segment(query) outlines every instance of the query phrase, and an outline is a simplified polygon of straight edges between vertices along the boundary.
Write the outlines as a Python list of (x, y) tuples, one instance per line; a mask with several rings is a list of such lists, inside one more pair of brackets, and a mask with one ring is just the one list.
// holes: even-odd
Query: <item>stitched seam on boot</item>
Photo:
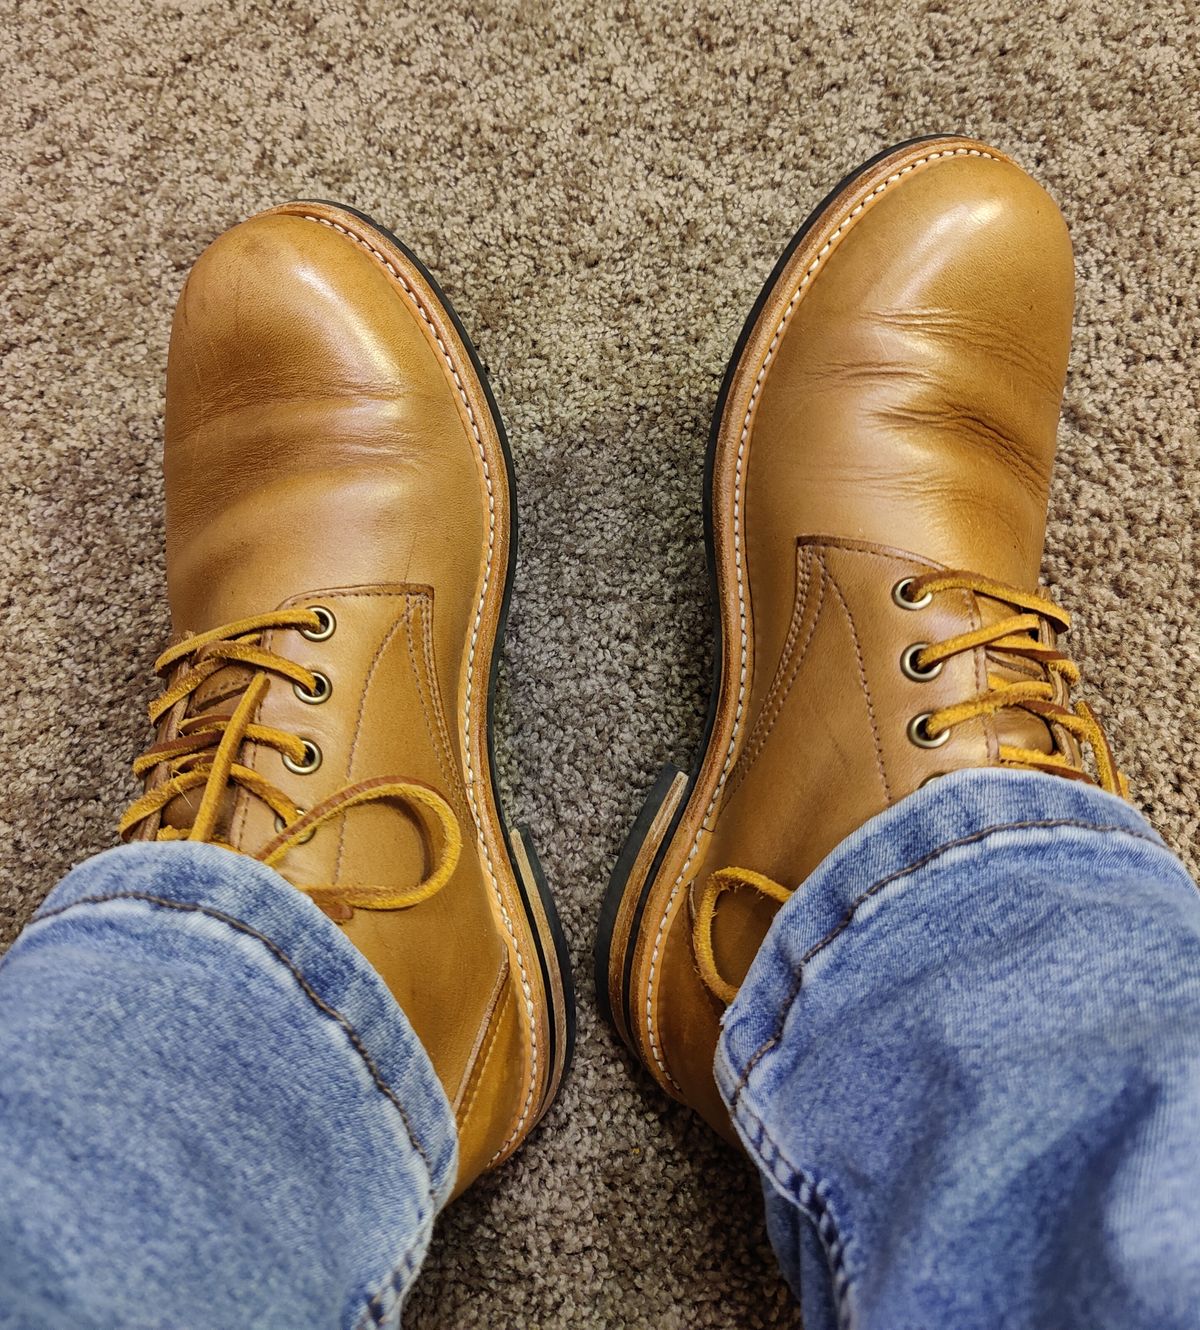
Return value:
[(655, 973), (664, 935), (676, 899), (697, 852), (709, 820), (724, 789), (736, 747), (744, 704), (747, 652), (746, 611), (741, 539), (741, 497), (745, 452), (754, 411), (772, 360), (798, 301), (841, 238), (850, 231), (869, 206), (892, 185), (935, 160), (965, 156), (999, 161), (993, 154), (979, 149), (963, 147), (933, 151), (910, 163), (883, 180), (843, 218), (806, 269), (779, 322), (760, 366), (740, 431), (735, 470), (733, 514), (734, 550), (740, 625), (740, 670), (734, 720), (723, 766), (687, 856), (665, 904), (653, 944), (648, 968), (644, 1020), (650, 1051), (661, 1075), (677, 1091), (678, 1085), (668, 1071), (657, 1041), (653, 999)]
[(881, 737), (869, 684), (859, 636), (852, 612), (844, 595), (825, 562), (824, 555), (818, 552), (817, 559), (839, 601), (849, 627), (856, 657), (863, 695), (865, 700), (873, 737), (877, 766), (887, 804), (892, 804), (892, 794), (886, 771)]
[(428, 737), (449, 796), (453, 799), (457, 796), (458, 784), (451, 769), (449, 746), (445, 740), (445, 727), (438, 724), (438, 707), (432, 679), (425, 677), (422, 672), (423, 658), (419, 663), (414, 636), (413, 611), (415, 607), (424, 631), (429, 619), (423, 611), (425, 607), (410, 605), (405, 609), (406, 649), (416, 688), (417, 696)]
[(474, 1082), (470, 1087), (461, 1111), (460, 1123), (465, 1125), (478, 1098), (485, 1078), (488, 1066), (497, 1046), (504, 1015), (509, 1007), (512, 996), (512, 986), (507, 984), (502, 1000), (493, 1010), (485, 1048), (472, 1069), (472, 1077)]
[[(375, 674), (384, 655), (401, 628), (406, 627), (408, 596), (401, 593), (404, 604), (404, 614), (398, 616), (386, 630), (372, 658), (365, 675), (355, 720), (354, 729), (346, 764), (346, 780), (351, 780), (356, 755), (362, 732), (362, 724), (369, 694)], [(346, 837), (346, 819), (342, 817), (339, 828), (338, 851), (333, 877), (335, 883), (339, 882), (344, 858)]]
[(445, 716), (444, 705), (434, 662), (432, 639), (432, 602), (420, 606), (418, 616), (421, 622), (423, 651), (426, 681), (429, 692), (434, 721), (437, 726), (444, 756), (444, 766), (448, 766), (447, 778), (451, 787), (461, 801), (466, 805), (466, 794), (458, 765), (454, 760), (453, 748)]
[(433, 337), (451, 374), (468, 418), (482, 466), (487, 494), (488, 518), (488, 543), (483, 581), (469, 643), (463, 725), (464, 759), (467, 770), (467, 793), (477, 832), (477, 843), (483, 854), (495, 898), (519, 968), (530, 1041), (530, 1073), (526, 1096), (516, 1125), (491, 1162), (499, 1158), (519, 1136), (529, 1115), (538, 1078), (537, 1021), (532, 989), (522, 951), (500, 889), (475, 795), (475, 776), (471, 752), (471, 727), (474, 663), (484, 607), (491, 582), (496, 533), (495, 496), (491, 473), (479, 425), (456, 365), (421, 299), (396, 266), (367, 240), (332, 220), (314, 215), (302, 214), (305, 219), (338, 232), (370, 253), (400, 285)]
[(789, 697), (803, 665), (820, 620), (824, 605), (827, 578), (823, 567), (818, 589), (818, 599), (808, 631), (799, 649), (795, 649), (799, 626), (808, 603), (812, 578), (807, 576), (802, 599), (797, 598), (797, 611), (792, 618), (796, 630), (790, 632), (780, 667), (764, 701), (762, 710), (748, 737), (747, 743), (728, 780), (727, 799), (731, 799), (746, 777), (770, 736)]

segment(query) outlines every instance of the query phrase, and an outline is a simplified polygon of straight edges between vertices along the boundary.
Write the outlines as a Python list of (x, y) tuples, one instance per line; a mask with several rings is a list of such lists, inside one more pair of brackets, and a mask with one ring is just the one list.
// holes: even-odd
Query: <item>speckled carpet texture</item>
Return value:
[(595, 1015), (590, 960), (600, 897), (623, 838), (659, 765), (689, 755), (699, 736), (711, 669), (700, 489), (709, 416), (738, 330), (776, 256), (816, 202), (843, 173), (891, 142), (934, 131), (969, 131), (1016, 155), (1059, 199), (1072, 229), (1079, 268), (1077, 322), (1046, 555), (1045, 580), (1077, 620), (1070, 642), (1140, 805), (1195, 872), (1199, 814), (1200, 464), (1197, 423), (1200, 75), (1195, 4), (1013, 4), (1003, 0), (799, 4), (409, 3), (0, 0), (0, 262), (3, 425), (0, 542), (0, 941), (7, 944), (66, 868), (114, 842), (114, 821), (134, 790), (127, 764), (147, 740), (152, 661), (166, 639), (159, 456), (166, 349), (172, 306), (190, 265), (215, 235), (252, 212), (296, 196), (339, 199), (370, 212), (420, 253), (453, 300), (487, 364), (512, 440), (519, 485), (521, 545), (496, 741), (512, 818), (530, 822), (572, 942), (580, 1000), (580, 1049), (565, 1094), (525, 1150), (445, 1214), (405, 1322), (412, 1327), (756, 1328), (799, 1324), (769, 1252), (754, 1177), (697, 1119), (659, 1096)]

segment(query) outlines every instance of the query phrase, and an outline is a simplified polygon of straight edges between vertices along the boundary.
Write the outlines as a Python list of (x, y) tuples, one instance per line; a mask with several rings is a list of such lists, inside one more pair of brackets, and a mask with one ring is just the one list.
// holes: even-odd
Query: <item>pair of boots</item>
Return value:
[[(387, 983), (428, 1053), (457, 1116), (460, 1191), (519, 1147), (553, 1100), (571, 1057), (574, 1000), (562, 931), (527, 831), (506, 825), (492, 769), (491, 702), (515, 559), (514, 478), (502, 424), (471, 341), (431, 277), (400, 241), (358, 212), (326, 203), (294, 202), (257, 216), (220, 237), (194, 266), (178, 305), (171, 342), (166, 413), (167, 556), (174, 643), (157, 661), (164, 691), (151, 708), (157, 741), (134, 765), (146, 788), (120, 824), (126, 840), (197, 840), (223, 845), (273, 866), (338, 924)], [(1124, 791), (1109, 746), (1091, 710), (1069, 697), (1079, 672), (1056, 645), (1069, 619), (1036, 588), (1073, 306), (1073, 265), (1065, 224), (1048, 195), (1003, 153), (967, 138), (933, 137), (887, 151), (847, 177), (808, 220), (781, 258), (745, 325), (720, 393), (706, 469), (706, 534), (718, 623), (718, 672), (704, 743), (692, 769), (663, 771), (623, 851), (600, 914), (597, 999), (658, 1084), (733, 1135), (712, 1071), (720, 1023), (783, 900), (841, 840), (877, 813), (944, 773), (972, 767), (1022, 767)]]

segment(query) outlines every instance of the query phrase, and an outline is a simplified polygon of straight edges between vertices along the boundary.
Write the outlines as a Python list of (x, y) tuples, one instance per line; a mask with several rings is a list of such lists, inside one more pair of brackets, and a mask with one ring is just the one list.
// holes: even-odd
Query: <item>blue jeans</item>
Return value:
[[(1139, 815), (1117, 800), (1057, 777), (973, 771), (945, 778), (874, 820), (837, 849), (784, 907), (727, 1018), (716, 1070), (739, 1131), (762, 1175), (773, 1242), (812, 1330), (841, 1325), (873, 1330), (1200, 1326), (1200, 894)], [(136, 845), (100, 855), (68, 876), (0, 965), (0, 1326), (32, 1330), (95, 1327), (354, 1327), (395, 1324), (455, 1174), (454, 1121), (427, 1058), (385, 988), (332, 924), (270, 869), (212, 846)]]
[(93, 858), (61, 882), (0, 964), (0, 1327), (27, 1330), (293, 1329), (395, 1325), (457, 1171), (454, 1120), (431, 1064), (383, 983), (328, 918), (272, 870), (229, 851), (198, 843), (130, 845)]
[(1117, 798), (1055, 776), (976, 770), (941, 778), (862, 828), (838, 847), (783, 908), (726, 1018), (715, 1070), (739, 1134), (761, 1171), (772, 1243), (803, 1306), (806, 1330), (951, 1330), (1196, 1330), (1200, 1325), (1200, 893), (1140, 815)]

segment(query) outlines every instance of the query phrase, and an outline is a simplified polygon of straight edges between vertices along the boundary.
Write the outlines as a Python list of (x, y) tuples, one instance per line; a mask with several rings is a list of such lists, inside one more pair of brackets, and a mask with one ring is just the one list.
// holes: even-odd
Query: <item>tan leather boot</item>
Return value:
[(414, 1026), (454, 1107), (461, 1142), (457, 1191), (512, 1153), (545, 1113), (563, 1077), (573, 1035), (573, 1006), (563, 938), (527, 833), (507, 830), (494, 786), (489, 713), (515, 551), (513, 479), (503, 429), (474, 349), (430, 275), (395, 238), (358, 213), (328, 204), (299, 202), (258, 215), (218, 238), (193, 268), (177, 307), (169, 357), (165, 457), (168, 583), (175, 642), (159, 660), (165, 691), (150, 710), (158, 741), (134, 766), (147, 787), (121, 823), (126, 839), (197, 839), (222, 844), (271, 864), (333, 918), (379, 972)]
[(690, 774), (670, 766), (660, 777), (618, 863), (604, 908), (597, 954), (597, 987), (619, 1031), (662, 1087), (732, 1135), (711, 1071), (720, 1021), (782, 901), (847, 834), (933, 777), (967, 767), (1013, 767), (1123, 787), (1093, 713), (1067, 698), (1078, 671), (1054, 646), (1068, 619), (1037, 591), (1057, 422), (1067, 363), (1073, 303), (1073, 260), (1064, 220), (1047, 194), (1004, 154), (965, 138), (935, 138), (893, 148), (853, 174), (821, 205), (784, 254), (747, 322), (722, 389), (710, 447), (707, 531), (719, 627), (719, 678), (702, 753)]

